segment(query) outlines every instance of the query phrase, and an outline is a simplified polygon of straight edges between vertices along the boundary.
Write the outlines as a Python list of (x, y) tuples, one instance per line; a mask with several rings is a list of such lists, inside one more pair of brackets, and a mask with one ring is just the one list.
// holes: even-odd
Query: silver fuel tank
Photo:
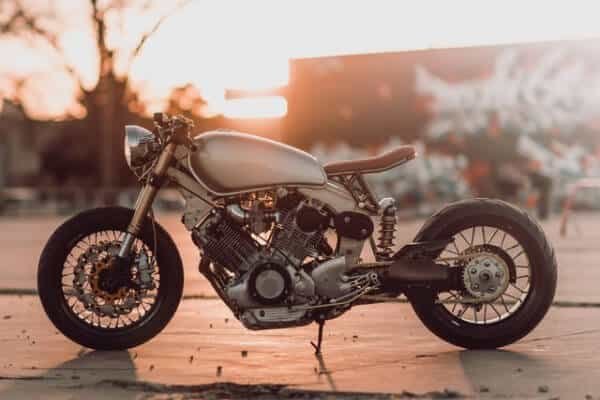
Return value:
[(193, 139), (198, 148), (197, 152), (190, 153), (188, 161), (190, 169), (195, 178), (212, 192), (219, 195), (227, 195), (278, 186), (307, 187), (320, 187), (325, 185), (327, 181), (326, 175), (320, 163), (312, 155), (287, 145), (249, 134), (227, 131), (211, 131), (198, 136)]

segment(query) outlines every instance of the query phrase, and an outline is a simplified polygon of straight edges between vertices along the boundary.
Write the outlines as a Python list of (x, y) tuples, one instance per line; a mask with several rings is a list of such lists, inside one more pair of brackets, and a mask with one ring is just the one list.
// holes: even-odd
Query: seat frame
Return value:
[(337, 174), (329, 177), (330, 180), (341, 184), (349, 191), (359, 208), (364, 209), (374, 214), (378, 213), (380, 207), (376, 197), (360, 172), (353, 172), (346, 174)]

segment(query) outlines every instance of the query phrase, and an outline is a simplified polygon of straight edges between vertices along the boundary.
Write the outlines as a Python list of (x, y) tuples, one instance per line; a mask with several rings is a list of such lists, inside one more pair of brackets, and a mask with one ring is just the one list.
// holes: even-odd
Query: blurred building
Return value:
[(34, 122), (28, 119), (20, 106), (9, 101), (4, 100), (0, 112), (0, 187), (17, 183), (25, 182), (38, 173), (40, 164), (39, 157), (33, 145), (35, 138)]
[(313, 58), (292, 60), (290, 64), (290, 82), (284, 93), (288, 103), (288, 113), (285, 119), (286, 140), (306, 148), (319, 141), (343, 141), (351, 144), (362, 145), (381, 143), (395, 136), (407, 142), (416, 139), (437, 139), (449, 135), (455, 138), (485, 134), (515, 133), (533, 136), (548, 135), (568, 140), (572, 137), (592, 137), (590, 130), (600, 134), (600, 39), (459, 48)]
[[(189, 113), (196, 121), (198, 131), (226, 128), (257, 134), (317, 152), (323, 161), (333, 158), (369, 156), (398, 143), (417, 143), (430, 160), (420, 164), (419, 178), (410, 180), (406, 173), (388, 179), (385, 184), (404, 194), (420, 190), (419, 198), (429, 198), (431, 193), (441, 193), (449, 198), (465, 196), (465, 186), (478, 193), (504, 196), (515, 194), (520, 185), (527, 184), (521, 177), (541, 176), (561, 182), (581, 176), (600, 173), (597, 154), (600, 120), (600, 39), (429, 50), (298, 59), (291, 60), (289, 84), (285, 87), (258, 92), (228, 92), (230, 98), (281, 96), (287, 103), (287, 114), (280, 118), (201, 118), (192, 108), (204, 105), (198, 91), (188, 85), (175, 91), (169, 111)], [(30, 120), (19, 105), (4, 101), (0, 116), (0, 185), (66, 185), (95, 187), (98, 183), (97, 147), (85, 136), (86, 128), (80, 120), (59, 122)], [(131, 122), (150, 127), (152, 122), (146, 117), (131, 114)], [(123, 165), (121, 182), (134, 184), (132, 176)], [(392, 185), (391, 180), (400, 179), (413, 182), (411, 187)], [(444, 175), (450, 164), (460, 169)], [(182, 93), (191, 94), (191, 99), (180, 99)], [(435, 181), (438, 188), (426, 188)], [(501, 187), (502, 193), (490, 193)]]
[[(322, 159), (330, 159), (329, 154), (345, 154), (347, 158), (366, 156), (389, 148), (391, 143), (419, 142), (428, 158), (447, 157), (463, 157), (456, 163), (463, 166), (460, 171), (448, 171), (446, 179), (438, 172), (422, 164), (423, 171), (412, 171), (432, 178), (411, 183), (406, 174), (399, 171), (397, 177), (407, 182), (396, 193), (421, 192), (420, 198), (429, 198), (430, 193), (449, 192), (438, 187), (440, 182), (462, 180), (474, 194), (530, 203), (560, 201), (573, 178), (598, 173), (600, 123), (600, 39), (412, 51), (299, 59), (290, 61), (290, 85), (281, 92), (288, 101), (288, 112), (283, 122), (286, 142), (318, 153)], [(456, 186), (450, 198), (459, 196), (461, 184)], [(529, 194), (538, 192), (535, 198), (529, 199)], [(431, 165), (444, 165), (436, 161)]]

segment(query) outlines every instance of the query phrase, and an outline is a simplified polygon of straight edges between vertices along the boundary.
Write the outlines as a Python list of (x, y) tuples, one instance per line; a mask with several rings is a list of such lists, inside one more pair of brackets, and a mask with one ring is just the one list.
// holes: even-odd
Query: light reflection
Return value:
[(287, 102), (285, 98), (278, 96), (267, 96), (269, 97), (247, 98), (243, 98), (227, 100), (224, 105), (224, 115), (229, 118), (235, 119), (248, 118), (277, 118), (285, 116), (287, 112)]
[[(257, 104), (267, 105), (267, 100), (227, 102), (221, 96), (225, 88), (248, 89), (278, 87), (288, 82), (288, 63), (289, 58), (396, 51), (437, 47), (469, 46), (544, 40), (571, 39), (600, 35), (595, 3), (575, 0), (551, 2), (540, 0), (510, 0), (487, 2), (468, 0), (441, 2), (435, 0), (371, 2), (365, 1), (349, 2), (344, 0), (289, 2), (269, 0), (257, 2), (222, 1), (192, 1), (169, 18), (149, 41), (130, 69), (132, 85), (139, 89), (141, 100), (152, 109), (158, 109), (173, 88), (191, 83), (200, 89), (214, 112), (232, 115), (251, 115), (250, 110), (258, 110), (259, 114), (276, 115), (285, 113), (281, 104), (264, 111), (255, 109)], [(0, 52), (12, 55), (5, 58), (0, 66), (0, 74), (20, 72), (23, 77), (46, 70), (45, 77), (61, 90), (48, 90), (47, 85), (40, 84), (29, 107), (33, 113), (54, 115), (73, 108), (74, 92), (67, 76), (60, 72), (61, 60), (55, 60), (27, 43), (16, 43), (0, 38)], [(67, 61), (76, 68), (87, 89), (95, 85), (97, 76), (97, 60), (93, 47), (93, 38), (85, 3), (57, 0), (51, 3), (64, 24), (60, 39)], [(138, 40), (140, 35), (151, 27), (157, 15), (142, 15), (127, 11), (125, 29), (119, 29), (119, 24), (111, 23), (107, 40), (116, 53), (122, 73), (125, 69), (127, 54)], [(0, 81), (0, 92), (9, 90)], [(45, 3), (37, 1), (40, 11)], [(383, 88), (382, 99), (389, 94)]]

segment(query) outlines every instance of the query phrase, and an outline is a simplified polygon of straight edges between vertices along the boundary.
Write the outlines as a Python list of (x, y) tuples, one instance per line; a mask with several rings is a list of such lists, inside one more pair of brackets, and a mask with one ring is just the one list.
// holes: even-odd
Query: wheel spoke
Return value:
[(454, 294), (450, 292), (447, 292), (451, 295), (445, 298), (446, 299), (441, 300), (442, 304), (449, 300), (449, 299), (456, 298), (458, 297)]
[(461, 253), (456, 244), (456, 241), (454, 240), (453, 239), (452, 243), (457, 253), (459, 254)]
[(500, 247), (503, 248), (504, 248), (504, 244), (507, 236), (507, 234), (505, 231), (503, 234), (503, 237), (501, 241)]
[(454, 255), (458, 256), (461, 254), (459, 253), (454, 251), (448, 248), (447, 248), (444, 250)]
[(521, 294), (525, 294), (528, 292), (524, 290), (512, 283), (511, 282), (511, 286), (518, 290)]
[(505, 293), (500, 296), (501, 300), (502, 303), (507, 313), (511, 312), (510, 311), (504, 299), (504, 295), (506, 295), (506, 293)]
[(500, 314), (496, 308), (493, 303), (490, 303), (490, 308), (491, 306), (493, 311), (494, 309), (494, 311), (498, 316), (498, 318), (502, 318), (502, 314)]
[(459, 232), (459, 234), (465, 242), (470, 248), (470, 243), (466, 237), (464, 236), (463, 232)]
[(456, 309), (457, 305), (458, 307), (459, 302), (455, 302), (453, 305), (451, 312), (454, 313)]
[(486, 324), (487, 316), (487, 303), (484, 303), (483, 308), (483, 323)]
[(492, 242), (499, 230), (499, 229), (496, 228), (495, 230), (489, 239), (488, 243), (492, 243)]
[(508, 252), (513, 250), (521, 246), (519, 245), (521, 244), (517, 243), (516, 244), (504, 250)]
[(511, 258), (514, 260), (515, 260), (519, 257), (524, 254), (524, 252), (522, 249), (518, 254)]

